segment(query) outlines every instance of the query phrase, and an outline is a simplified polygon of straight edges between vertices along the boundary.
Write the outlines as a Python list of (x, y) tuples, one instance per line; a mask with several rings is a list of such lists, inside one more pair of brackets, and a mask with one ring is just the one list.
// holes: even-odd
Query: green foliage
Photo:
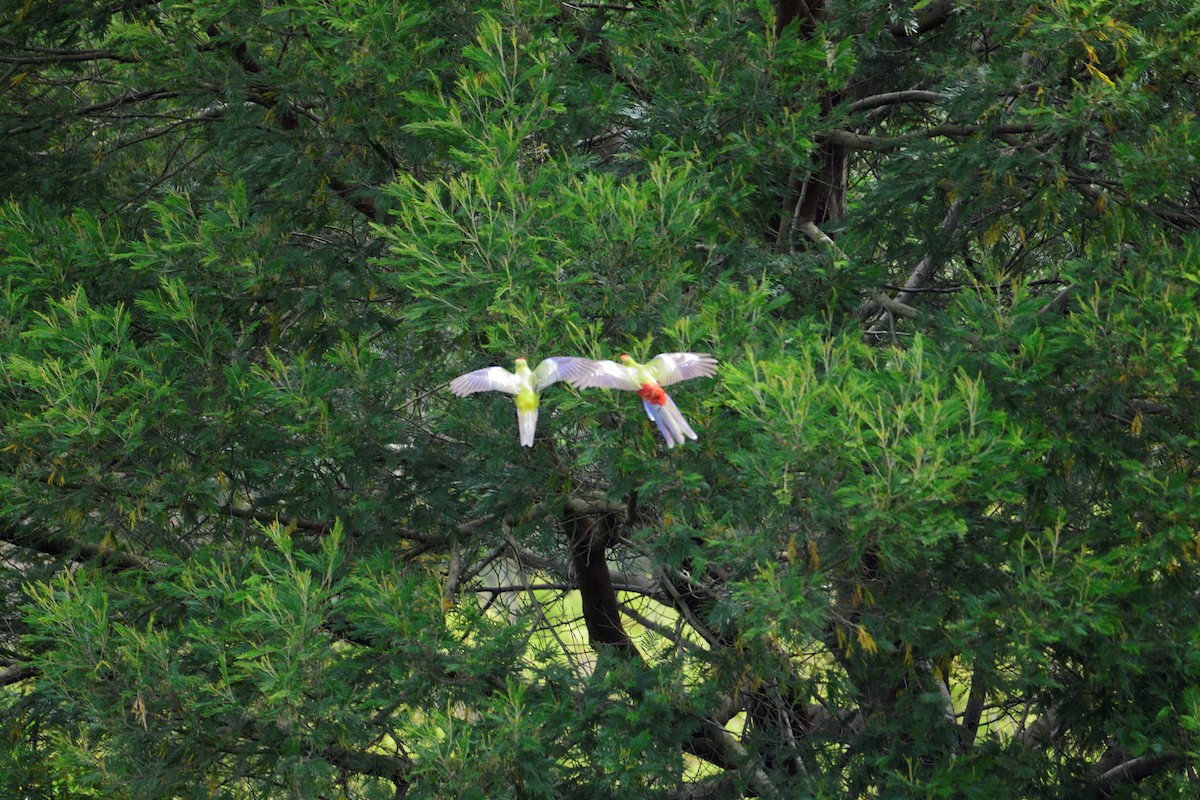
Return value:
[[(27, 3), (0, 17), (0, 544), (1, 795), (36, 798), (174, 798), (1193, 797), (1200, 752), (1197, 453), (1200, 424), (1200, 181), (1195, 8), (1167, 0), (1011, 4), (950, 2), (441, 3), (364, 0), (275, 3)], [(718, 375), (669, 387), (700, 439), (668, 451), (632, 393), (553, 386), (544, 396), (536, 448), (518, 446), (508, 397), (450, 397), (447, 380), (477, 367), (556, 355), (650, 357), (675, 350), (713, 353)]]

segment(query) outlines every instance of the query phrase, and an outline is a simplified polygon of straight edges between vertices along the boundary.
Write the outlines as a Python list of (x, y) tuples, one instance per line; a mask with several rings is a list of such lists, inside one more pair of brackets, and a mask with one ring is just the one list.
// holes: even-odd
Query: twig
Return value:
[[(545, 628), (560, 647), (565, 658), (577, 675), (585, 675), (582, 665), (558, 633), (557, 627), (550, 622), (533, 588), (528, 588), (526, 594), (538, 618)], [(516, 557), (519, 579), (528, 587), (525, 569), (520, 557), (521, 549), (512, 533), (510, 525), (503, 524), (504, 536), (506, 542), (511, 546)]]
[(628, 603), (622, 603), (620, 607), (621, 613), (629, 617), (643, 627), (655, 633), (673, 643), (680, 648), (688, 650), (697, 656), (705, 653), (704, 649), (694, 642), (679, 634), (675, 631), (653, 620), (630, 607)]

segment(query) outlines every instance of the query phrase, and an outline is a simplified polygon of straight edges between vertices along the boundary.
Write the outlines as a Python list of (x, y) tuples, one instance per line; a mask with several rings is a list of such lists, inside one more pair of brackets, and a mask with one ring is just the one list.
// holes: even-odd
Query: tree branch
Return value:
[(1152, 776), (1164, 768), (1180, 760), (1181, 755), (1173, 753), (1161, 753), (1134, 758), (1104, 772), (1096, 780), (1097, 798), (1107, 798), (1111, 794), (1110, 790), (1115, 784), (1138, 783)]
[(82, 117), (136, 103), (160, 99), (169, 99), (179, 97), (181, 93), (179, 91), (159, 89), (149, 90), (128, 90), (117, 97), (109, 100), (80, 107), (73, 110), (74, 115)]
[[(238, 518), (251, 520), (267, 525), (278, 523), (285, 527), (292, 527), (320, 535), (327, 535), (332, 529), (332, 525), (320, 521), (278, 514), (243, 506), (223, 505), (217, 508), (217, 512)], [(432, 541), (431, 537), (408, 529), (394, 529), (390, 532), (400, 538), (428, 545)], [(458, 530), (460, 534), (468, 535), (487, 520), (474, 521), (460, 525)], [(352, 529), (345, 525), (346, 533), (353, 533)]]
[(781, 797), (778, 789), (760, 766), (756, 764), (744, 747), (727, 729), (714, 725), (710, 733), (712, 737), (726, 752), (726, 758), (738, 765), (738, 769), (743, 773), (747, 781), (760, 797), (776, 800)]
[(604, 553), (614, 538), (615, 516), (610, 513), (601, 514), (597, 520), (569, 508), (564, 508), (563, 523), (570, 542), (571, 560), (581, 599), (584, 617), (590, 640), (594, 646), (609, 647), (628, 656), (640, 657), (636, 647), (621, 623), (619, 605)]
[(846, 109), (851, 112), (856, 112), (868, 110), (882, 106), (905, 103), (934, 103), (946, 100), (948, 96), (937, 92), (918, 90), (906, 90), (875, 95), (860, 99), (849, 104)]
[(978, 125), (942, 124), (892, 137), (881, 137), (844, 130), (832, 131), (824, 136), (825, 140), (852, 150), (882, 152), (893, 152), (915, 141), (942, 137), (951, 138), (962, 138), (981, 133), (986, 133), (995, 136), (1030, 133), (1036, 131), (1036, 126), (1030, 123), (998, 125), (994, 127)]
[(620, 608), (621, 612), (642, 626), (694, 655), (702, 654), (704, 650), (699, 645), (683, 636), (676, 631), (642, 614), (627, 603), (623, 603)]
[[(881, 303), (882, 294), (877, 292), (871, 294), (871, 300), (864, 304), (859, 313), (861, 318), (868, 319), (876, 313), (880, 306), (900, 316), (912, 316), (898, 307), (891, 307), (897, 305), (904, 307), (915, 298), (915, 294), (922, 289), (930, 282), (940, 263), (932, 250), (924, 255), (911, 272), (904, 285), (895, 298)], [(949, 238), (957, 227), (959, 213), (964, 201), (956, 198), (951, 204), (939, 228), (936, 240), (942, 242)], [(873, 329), (870, 333), (880, 332)]]
[(21, 665), (12, 665), (0, 671), (0, 686), (8, 686), (29, 679), (37, 674), (36, 670), (32, 667)]
[(594, 10), (608, 10), (622, 12), (636, 11), (636, 6), (632, 5), (626, 5), (598, 2), (564, 2), (563, 6), (577, 10), (591, 9)]
[(832, 238), (826, 234), (810, 219), (797, 220), (795, 227), (801, 231), (808, 238), (812, 241), (828, 248), (835, 257), (841, 260), (846, 260), (845, 254), (837, 245)]
[(977, 736), (986, 700), (986, 691), (984, 687), (983, 672), (979, 664), (976, 664), (972, 672), (970, 688), (960, 727), (960, 742), (965, 749), (973, 745)]
[[(1134, 202), (1133, 206), (1156, 217), (1162, 221), (1180, 228), (1189, 229), (1200, 228), (1200, 215), (1190, 212), (1152, 206)], [(1106, 201), (1108, 195), (1101, 189), (1085, 178), (1070, 176), (1067, 181), (1075, 188), (1078, 193), (1093, 203), (1101, 203)]]
[[(924, 287), (931, 281), (939, 266), (940, 259), (936, 258), (932, 248), (918, 263), (910, 274), (904, 285), (904, 289), (895, 296), (894, 300), (899, 303), (910, 303), (915, 297), (914, 291)], [(964, 203), (963, 199), (956, 199), (951, 204), (938, 230), (935, 241), (942, 243), (951, 237), (957, 227), (959, 213)]]
[[(916, 319), (920, 317), (920, 313), (918, 309), (895, 300), (882, 293), (877, 291), (870, 292), (871, 299), (886, 311), (894, 315), (912, 319)], [(877, 330), (873, 327), (869, 333), (877, 333), (882, 332)]]
[(88, 543), (80, 542), (62, 535), (56, 531), (35, 529), (26, 523), (16, 524), (3, 521), (0, 525), (0, 541), (48, 555), (67, 558), (79, 562), (96, 560), (106, 566), (118, 571), (136, 569), (146, 569), (150, 563), (135, 554)]
[[(64, 50), (31, 46), (24, 46), (19, 49), (36, 54), (27, 56), (9, 55), (0, 55), (0, 63), (8, 63), (18, 65), (72, 63), (105, 60), (111, 60), (127, 63), (139, 63), (139, 58), (123, 55), (106, 50), (92, 50), (86, 51)], [(5, 41), (0, 43), (8, 47), (14, 47), (11, 42)]]

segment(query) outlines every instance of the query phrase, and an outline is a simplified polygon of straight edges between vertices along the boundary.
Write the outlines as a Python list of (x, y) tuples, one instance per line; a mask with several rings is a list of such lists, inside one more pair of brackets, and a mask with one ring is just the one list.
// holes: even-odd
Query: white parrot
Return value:
[(716, 371), (718, 361), (708, 354), (686, 353), (661, 353), (645, 364), (634, 361), (627, 353), (620, 356), (620, 364), (610, 361), (590, 362), (591, 369), (578, 377), (569, 377), (570, 382), (579, 389), (596, 387), (636, 391), (642, 399), (647, 414), (658, 426), (669, 449), (684, 442), (686, 437), (696, 441), (697, 436), (663, 387), (687, 379), (712, 376)]
[(511, 372), (499, 366), (487, 367), (464, 374), (452, 380), (449, 385), (451, 392), (459, 397), (482, 391), (499, 391), (515, 396), (519, 430), (519, 439), (522, 446), (533, 447), (538, 416), (539, 398), (542, 390), (559, 381), (576, 377), (587, 372), (596, 363), (587, 359), (571, 357), (555, 357), (543, 359), (533, 371), (529, 368), (525, 358), (515, 358), (515, 371)]

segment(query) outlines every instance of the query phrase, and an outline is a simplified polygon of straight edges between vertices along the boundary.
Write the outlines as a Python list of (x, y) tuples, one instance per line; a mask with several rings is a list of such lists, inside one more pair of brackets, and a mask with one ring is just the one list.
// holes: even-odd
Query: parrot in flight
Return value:
[(464, 374), (452, 380), (448, 386), (455, 396), (463, 396), (482, 391), (500, 391), (514, 396), (517, 411), (520, 445), (533, 448), (538, 415), (539, 398), (542, 391), (549, 386), (562, 380), (575, 378), (593, 368), (594, 362), (587, 359), (571, 357), (558, 357), (543, 359), (534, 370), (530, 369), (525, 358), (515, 358), (515, 371), (511, 372), (499, 366), (487, 367)]
[(657, 425), (669, 449), (685, 441), (684, 437), (696, 440), (697, 436), (663, 387), (687, 379), (712, 376), (716, 372), (717, 360), (708, 354), (686, 353), (661, 353), (643, 365), (626, 354), (620, 356), (620, 364), (610, 361), (591, 362), (591, 370), (578, 377), (568, 378), (577, 388), (604, 388), (636, 391), (642, 399), (646, 413)]

